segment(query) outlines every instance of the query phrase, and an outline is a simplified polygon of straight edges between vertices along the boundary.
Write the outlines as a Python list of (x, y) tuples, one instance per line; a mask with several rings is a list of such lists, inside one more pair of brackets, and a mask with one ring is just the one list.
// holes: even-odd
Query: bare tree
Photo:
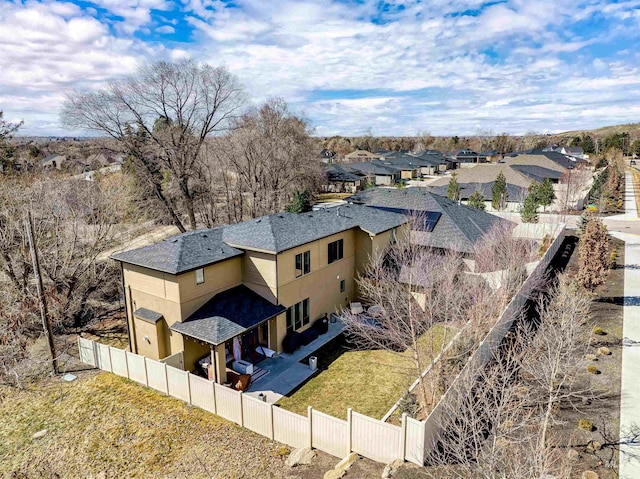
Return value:
[[(293, 114), (283, 100), (278, 98), (269, 100), (259, 108), (251, 111), (235, 122), (233, 131), (223, 138), (216, 139), (209, 149), (211, 165), (226, 165), (221, 179), (225, 189), (224, 194), (232, 207), (240, 208), (241, 217), (245, 214), (251, 218), (282, 211), (295, 190), (301, 191), (306, 188), (316, 192), (322, 177), (321, 163), (317, 158), (317, 144), (311, 136), (307, 121)], [(245, 201), (237, 197), (238, 190), (247, 197)]]
[(239, 117), (246, 96), (236, 77), (223, 67), (216, 68), (189, 60), (176, 63), (158, 62), (142, 67), (135, 75), (110, 83), (108, 87), (92, 92), (75, 91), (67, 95), (61, 114), (63, 123), (70, 128), (81, 128), (107, 135), (117, 140), (136, 166), (142, 182), (149, 186), (167, 214), (181, 231), (185, 231), (181, 216), (186, 216), (191, 230), (197, 227), (195, 208), (197, 193), (194, 189), (194, 179), (200, 174), (202, 149), (208, 137), (228, 130), (234, 120)]

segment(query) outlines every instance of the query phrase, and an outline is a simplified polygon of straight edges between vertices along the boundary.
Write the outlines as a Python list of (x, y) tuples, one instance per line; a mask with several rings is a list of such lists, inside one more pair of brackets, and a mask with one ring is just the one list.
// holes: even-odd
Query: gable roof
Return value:
[[(487, 202), (492, 198), (492, 189), (495, 182), (491, 182), (483, 183), (458, 183), (460, 190), (460, 200), (467, 200), (476, 191), (480, 191)], [(508, 201), (520, 202), (525, 198), (528, 193), (528, 188), (522, 187), (508, 183), (506, 184)], [(432, 193), (446, 197), (447, 191), (447, 186), (445, 185), (433, 187), (433, 186), (427, 187)]]
[(217, 294), (183, 322), (177, 322), (171, 325), (170, 329), (195, 339), (216, 345), (220, 344), (286, 311), (282, 305), (275, 305), (243, 285), (240, 285)]
[(282, 212), (224, 227), (223, 240), (228, 244), (238, 248), (250, 249), (269, 252), (274, 254), (344, 231), (357, 227), (371, 234), (378, 234), (408, 222), (404, 215), (391, 212), (387, 212), (359, 205), (344, 204), (336, 207), (300, 214)]
[(400, 170), (387, 162), (377, 161), (372, 161), (370, 162), (364, 162), (348, 163), (340, 165), (346, 170), (356, 173), (360, 173), (366, 176), (370, 174), (377, 175), (390, 176), (397, 175)]
[(171, 274), (178, 274), (244, 254), (244, 252), (225, 244), (222, 239), (222, 226), (211, 229), (203, 229), (189, 232), (168, 238), (160, 242), (132, 250), (115, 253), (110, 258), (123, 262)]
[(530, 178), (539, 183), (542, 183), (547, 177), (551, 180), (559, 180), (563, 175), (563, 173), (559, 171), (546, 168), (537, 165), (519, 164), (512, 164), (511, 168)]
[(412, 231), (412, 238), (421, 244), (436, 248), (446, 248), (464, 252), (472, 252), (476, 243), (495, 225), (507, 221), (483, 211), (456, 203), (442, 196), (430, 192), (427, 188), (419, 187), (410, 187), (405, 189), (373, 188), (359, 193), (349, 198), (348, 201), (365, 204), (374, 207), (407, 214), (414, 212), (422, 212), (441, 213), (440, 217), (432, 231)]
[(341, 182), (353, 182), (361, 180), (363, 178), (353, 172), (347, 170), (340, 165), (334, 164), (325, 169), (325, 173), (328, 181)]
[[(586, 164), (585, 160), (571, 158), (557, 151), (550, 150), (543, 148), (537, 148), (539, 149), (534, 149), (513, 153), (507, 160), (508, 163), (513, 164), (537, 164), (554, 169), (562, 168), (562, 171), (573, 168), (580, 164)], [(544, 164), (548, 161), (547, 165)]]
[[(515, 170), (508, 164), (499, 163), (501, 164), (480, 164), (470, 168), (461, 169), (456, 171), (456, 176), (458, 184), (469, 183), (487, 183), (494, 182), (500, 173), (504, 174), (507, 183), (522, 187), (528, 188), (532, 181), (530, 178)], [(437, 187), (448, 185), (451, 176), (445, 176), (434, 181), (429, 185)]]

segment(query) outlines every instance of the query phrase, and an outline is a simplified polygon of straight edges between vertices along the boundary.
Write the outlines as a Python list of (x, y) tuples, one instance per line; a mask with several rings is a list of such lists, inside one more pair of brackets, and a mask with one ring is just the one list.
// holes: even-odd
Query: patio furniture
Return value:
[(254, 368), (253, 364), (247, 361), (241, 360), (237, 360), (232, 363), (232, 367), (234, 371), (239, 373), (242, 374), (252, 374)]
[(313, 328), (317, 330), (319, 334), (324, 334), (328, 332), (329, 322), (327, 317), (326, 316), (317, 320), (313, 323)]
[(261, 354), (266, 357), (269, 358), (273, 357), (276, 353), (275, 351), (264, 346), (258, 346), (255, 351), (260, 354)]
[(352, 314), (361, 314), (365, 311), (364, 310), (361, 303), (359, 302), (353, 302), (351, 303), (350, 304), (350, 309)]
[(302, 345), (307, 345), (313, 341), (318, 338), (319, 334), (317, 330), (313, 328), (310, 328), (302, 332), (300, 336), (300, 340)]
[(249, 388), (251, 381), (251, 374), (240, 374), (230, 369), (227, 369), (227, 379), (233, 389), (240, 391), (244, 391)]
[(284, 352), (290, 354), (296, 351), (300, 347), (301, 343), (300, 337), (300, 333), (293, 331), (289, 331), (286, 335), (283, 341), (282, 345)]

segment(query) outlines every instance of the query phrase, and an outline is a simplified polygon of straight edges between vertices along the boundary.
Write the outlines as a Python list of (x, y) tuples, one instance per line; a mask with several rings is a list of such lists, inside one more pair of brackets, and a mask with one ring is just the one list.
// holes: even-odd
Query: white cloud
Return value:
[(171, 34), (175, 33), (175, 28), (169, 25), (163, 25), (163, 26), (156, 28), (155, 31), (156, 33), (165, 34)]

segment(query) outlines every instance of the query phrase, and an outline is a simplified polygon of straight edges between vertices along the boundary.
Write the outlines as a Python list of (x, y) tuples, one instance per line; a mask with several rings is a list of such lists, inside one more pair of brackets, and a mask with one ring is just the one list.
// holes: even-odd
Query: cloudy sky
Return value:
[(282, 96), (295, 110), (309, 118), (318, 135), (344, 134), (411, 135), (421, 132), (462, 135), (488, 131), (516, 133), (558, 131), (640, 121), (640, 0), (529, 0), (485, 1), (431, 0), (417, 1), (243, 0), (184, 0), (180, 3), (161, 0), (105, 0), (66, 2), (0, 1), (0, 107), (8, 120), (24, 120), (23, 134), (64, 135), (57, 116), (65, 92), (73, 88), (99, 88), (105, 81), (134, 72), (137, 66), (148, 61), (189, 57), (215, 65), (225, 64), (239, 77), (256, 103), (270, 96)]

